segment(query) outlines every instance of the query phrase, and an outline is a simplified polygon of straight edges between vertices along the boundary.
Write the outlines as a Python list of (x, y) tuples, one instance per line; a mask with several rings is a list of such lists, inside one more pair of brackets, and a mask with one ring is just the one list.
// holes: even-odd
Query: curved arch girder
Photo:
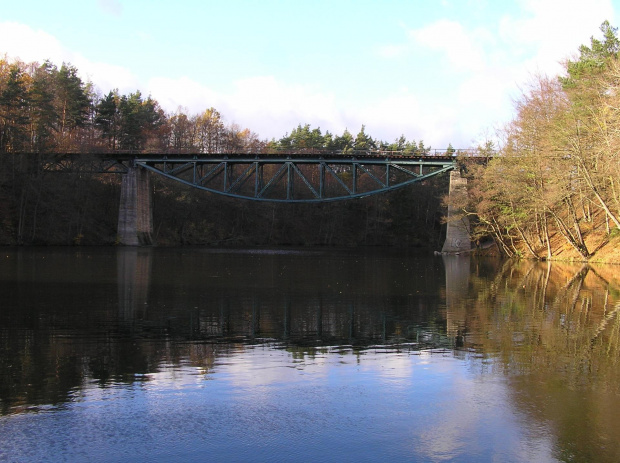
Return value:
[(224, 158), (188, 159), (135, 159), (134, 164), (157, 174), (198, 189), (225, 196), (264, 202), (305, 203), (330, 202), (363, 197), (388, 192), (413, 184), (454, 169), (456, 164), (453, 159), (424, 159), (420, 157), (413, 159), (310, 159), (306, 158), (264, 159), (250, 157), (233, 159)]

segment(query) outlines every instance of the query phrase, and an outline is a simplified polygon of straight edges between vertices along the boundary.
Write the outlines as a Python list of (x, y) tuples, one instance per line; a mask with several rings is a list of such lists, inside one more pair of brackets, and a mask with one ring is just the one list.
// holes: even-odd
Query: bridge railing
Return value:
[[(339, 156), (372, 157), (432, 157), (485, 156), (489, 153), (481, 153), (477, 148), (457, 149), (426, 149), (404, 150), (388, 150), (374, 149), (362, 150), (352, 149), (336, 150), (313, 148), (281, 149), (266, 148), (256, 151), (227, 151), (207, 152), (191, 149), (140, 150), (98, 150), (76, 151), (66, 151), (55, 153), (47, 153), (42, 156), (48, 158), (67, 156), (88, 155), (126, 160), (138, 157), (164, 157), (211, 156), (243, 156), (252, 155), (261, 156), (265, 155), (274, 156), (280, 156), (303, 157), (312, 156), (316, 157), (323, 156), (335, 157)], [(34, 153), (19, 153), (25, 155)]]
[(474, 156), (479, 155), (479, 150), (474, 148), (466, 149), (427, 149), (405, 150), (382, 150), (378, 149), (360, 150), (354, 149), (334, 150), (314, 148), (299, 148), (297, 149), (264, 149), (258, 152), (217, 152), (209, 153), (192, 150), (169, 150), (157, 153), (140, 153), (143, 154), (164, 154), (170, 156), (189, 156), (196, 155), (200, 156), (242, 155), (254, 154), (259, 155), (296, 156), (357, 156), (362, 157), (366, 156), (381, 157), (418, 157), (422, 156), (439, 157)]

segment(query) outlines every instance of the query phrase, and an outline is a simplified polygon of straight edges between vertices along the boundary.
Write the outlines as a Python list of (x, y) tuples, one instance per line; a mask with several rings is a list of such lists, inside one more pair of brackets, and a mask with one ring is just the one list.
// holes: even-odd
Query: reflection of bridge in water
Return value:
[[(188, 300), (186, 294), (194, 291), (189, 288), (195, 283), (177, 283), (167, 286), (152, 283), (153, 260), (158, 255), (152, 248), (120, 248), (117, 252), (119, 308), (119, 319), (133, 331), (148, 336), (168, 336), (172, 339), (213, 342), (239, 342), (246, 343), (281, 342), (288, 345), (313, 346), (348, 345), (358, 346), (397, 345), (413, 348), (453, 348), (458, 341), (458, 335), (451, 320), (451, 306), (466, 298), (471, 260), (466, 256), (447, 256), (445, 260), (435, 259), (431, 279), (437, 286), (426, 287), (427, 293), (421, 294), (414, 281), (407, 288), (398, 281), (393, 292), (390, 284), (391, 276), (378, 264), (366, 264), (367, 271), (376, 273), (377, 287), (362, 295), (360, 288), (353, 288), (344, 294), (335, 288), (308, 285), (303, 292), (290, 292), (280, 281), (270, 282), (268, 275), (279, 265), (267, 256), (261, 269), (264, 274), (254, 282), (240, 282), (232, 277), (229, 282), (212, 276), (213, 268), (196, 270), (196, 278), (203, 278), (204, 296)], [(308, 278), (312, 280), (315, 269), (294, 269), (296, 279), (308, 270)], [(219, 255), (209, 253), (209, 262)], [(440, 296), (445, 288), (445, 305)], [(251, 253), (241, 254), (247, 259), (251, 259)], [(446, 278), (444, 286), (441, 280), (442, 273)]]

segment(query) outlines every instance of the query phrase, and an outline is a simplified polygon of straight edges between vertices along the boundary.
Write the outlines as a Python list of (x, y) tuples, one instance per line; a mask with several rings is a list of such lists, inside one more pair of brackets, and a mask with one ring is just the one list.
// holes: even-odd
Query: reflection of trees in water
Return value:
[(572, 385), (582, 381), (581, 376), (602, 380), (606, 374), (619, 374), (610, 359), (614, 359), (620, 352), (619, 321), (620, 301), (617, 290), (594, 268), (588, 266), (529, 262), (521, 262), (514, 264), (508, 263), (491, 279), (476, 275), (472, 276), (473, 288), (476, 298), (464, 302), (458, 323), (469, 327), (464, 346), (478, 348), (487, 353), (499, 356), (513, 373), (516, 367), (525, 372), (539, 371), (543, 369), (555, 368), (566, 372), (566, 378)]
[(557, 438), (558, 458), (564, 461), (620, 461), (620, 426), (617, 421), (617, 413), (620, 408), (620, 295), (612, 269), (553, 263), (520, 262), (505, 264), (496, 275), (489, 278), (479, 273), (472, 277), (474, 299), (467, 301), (460, 309), (458, 323), (467, 328), (463, 346), (476, 349), (499, 361), (495, 365), (509, 375), (516, 406), (527, 418), (539, 422), (542, 429), (551, 429)]

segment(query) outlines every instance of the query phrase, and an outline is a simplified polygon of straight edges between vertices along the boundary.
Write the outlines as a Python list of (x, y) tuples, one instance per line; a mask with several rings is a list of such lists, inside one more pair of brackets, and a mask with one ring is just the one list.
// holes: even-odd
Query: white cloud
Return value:
[(106, 13), (119, 18), (122, 14), (123, 8), (118, 0), (98, 0), (97, 3), (100, 8)]
[[(362, 123), (366, 125), (366, 132), (378, 138), (382, 138), (386, 141), (391, 142), (403, 133), (410, 140), (417, 134), (422, 134), (426, 137), (430, 137), (429, 130), (433, 130), (433, 126), (437, 121), (434, 115), (426, 113), (423, 108), (418, 97), (406, 88), (402, 88), (390, 95), (371, 104), (367, 104), (354, 110), (350, 117), (356, 130), (360, 127)], [(388, 137), (391, 132), (394, 136)]]
[(483, 33), (483, 31), (468, 31), (459, 23), (455, 21), (445, 20), (441, 20), (422, 28), (409, 31), (409, 35), (416, 46), (422, 46), (432, 50), (437, 50), (444, 54), (448, 61), (450, 67), (457, 70), (479, 70), (484, 68), (485, 62), (483, 40), (488, 39), (489, 34)]
[[(218, 109), (228, 123), (235, 122), (257, 133), (264, 139), (279, 138), (300, 124), (308, 123), (313, 127), (321, 127), (323, 134), (326, 130), (339, 135), (347, 128), (354, 136), (364, 123), (367, 133), (377, 138), (390, 142), (403, 133), (408, 138), (424, 139), (427, 145), (439, 140), (464, 148), (470, 146), (471, 136), (464, 137), (458, 130), (462, 128), (472, 131), (472, 124), (484, 119), (484, 111), (477, 120), (469, 112), (472, 105), (479, 109), (484, 98), (484, 92), (490, 87), (479, 82), (470, 81), (464, 90), (468, 99), (462, 100), (462, 105), (436, 103), (432, 111), (426, 110), (415, 93), (406, 88), (402, 88), (379, 100), (365, 100), (361, 104), (340, 109), (341, 104), (333, 95), (311, 87), (284, 83), (272, 76), (262, 76), (235, 81), (231, 93), (220, 93), (186, 77), (176, 79), (160, 78), (152, 79), (147, 86), (149, 92), (167, 112), (174, 112), (180, 107), (191, 114), (197, 114), (210, 107)], [(446, 148), (442, 145), (434, 148)]]
[(292, 85), (279, 81), (273, 76), (247, 78), (235, 82), (235, 92), (227, 98), (232, 113), (239, 122), (249, 126), (263, 137), (274, 137), (279, 138), (301, 123), (309, 123), (315, 127), (322, 126), (324, 130), (328, 128), (333, 131), (337, 127), (342, 127), (343, 123), (341, 114), (332, 95), (324, 93), (319, 89), (301, 85)]
[(52, 62), (72, 61), (73, 55), (69, 50), (65, 49), (55, 37), (41, 30), (34, 30), (27, 26), (16, 22), (2, 22), (0, 25), (0, 44), (2, 44), (2, 51), (8, 53), (10, 58), (20, 59), (25, 62), (42, 61), (49, 58)]
[(174, 112), (180, 107), (187, 109), (187, 111), (193, 114), (200, 113), (213, 106), (223, 113), (221, 106), (224, 100), (215, 91), (187, 77), (183, 77), (175, 79), (159, 77), (151, 78), (146, 86), (148, 92), (159, 102), (163, 109), (169, 112)]
[(388, 45), (382, 46), (377, 48), (376, 51), (378, 55), (384, 58), (395, 58), (400, 57), (404, 55), (409, 51), (409, 47), (403, 44), (397, 45), (391, 44), (393, 45)]
[(132, 72), (123, 67), (100, 62), (93, 62), (86, 59), (81, 56), (76, 56), (76, 58), (72, 63), (80, 72), (83, 78), (94, 83), (102, 93), (106, 93), (111, 90), (118, 88), (121, 94), (135, 92), (140, 86), (138, 79)]
[(53, 36), (41, 30), (35, 30), (26, 25), (13, 22), (2, 22), (0, 26), (0, 43), (10, 59), (19, 59), (25, 62), (42, 62), (48, 59), (55, 64), (70, 63), (77, 68), (82, 79), (86, 81), (92, 81), (102, 92), (106, 93), (110, 90), (117, 88), (123, 93), (134, 91), (138, 88), (139, 84), (138, 80), (132, 72), (125, 68), (111, 64), (89, 60), (82, 55), (74, 52), (62, 44)]
[(234, 122), (249, 128), (265, 139), (280, 138), (299, 124), (309, 124), (339, 135), (347, 128), (354, 136), (364, 123), (367, 133), (390, 142), (399, 135), (404, 134), (409, 138), (423, 138), (427, 145), (434, 140), (443, 140), (447, 137), (455, 143), (467, 147), (471, 137), (466, 139), (456, 132), (459, 127), (458, 118), (463, 115), (453, 107), (437, 104), (432, 112), (425, 110), (416, 95), (406, 88), (399, 89), (383, 99), (367, 101), (355, 107), (340, 108), (340, 102), (332, 95), (317, 88), (284, 83), (272, 76), (262, 76), (235, 81), (231, 93), (219, 93), (186, 77), (178, 79), (152, 79), (147, 88), (167, 111), (173, 112), (181, 107), (194, 115), (212, 106), (220, 111), (228, 123)]
[(525, 14), (518, 18), (506, 16), (502, 19), (498, 31), (502, 39), (504, 46), (510, 46), (514, 55), (519, 57), (518, 51), (527, 51), (529, 55), (523, 54), (522, 68), (528, 73), (543, 72), (549, 74), (557, 74), (562, 72), (561, 62), (575, 53), (580, 45), (589, 43), (589, 37), (598, 35), (598, 28), (603, 21), (607, 19), (613, 22), (614, 16), (614, 8), (609, 0), (593, 0), (586, 2), (579, 0), (520, 0), (520, 4)]
[(231, 93), (218, 92), (186, 76), (177, 79), (163, 78), (150, 79), (147, 89), (166, 111), (175, 112), (180, 106), (192, 114), (199, 113), (212, 106), (219, 110), (228, 122), (234, 122), (251, 129), (263, 138), (279, 138), (301, 123), (309, 123), (314, 127), (319, 126), (334, 131), (334, 127), (343, 127), (341, 115), (332, 96), (306, 86), (285, 84), (272, 76), (259, 76), (235, 81)]
[[(512, 99), (518, 92), (518, 86), (536, 73), (557, 74), (562, 72), (561, 62), (576, 52), (580, 44), (589, 42), (590, 36), (597, 35), (601, 22), (607, 18), (614, 24), (614, 9), (610, 0), (593, 0), (589, 3), (578, 0), (518, 0), (520, 15), (505, 15), (497, 22), (486, 21), (480, 26), (465, 26), (464, 22), (442, 19), (419, 28), (406, 31), (403, 42), (387, 45), (377, 49), (377, 54), (386, 59), (417, 60), (421, 57), (438, 56), (443, 60), (433, 63), (433, 72), (441, 76), (458, 75), (446, 81), (449, 87), (444, 93), (435, 92), (433, 107), (421, 105), (428, 113), (423, 121), (401, 113), (401, 124), (395, 119), (393, 126), (402, 126), (402, 122), (407, 121), (428, 139), (436, 135), (442, 140), (447, 140), (446, 135), (462, 140), (475, 137), (489, 128), (488, 124), (506, 122), (512, 113)], [(471, 5), (481, 18), (488, 9), (483, 1), (471, 1)], [(436, 124), (444, 129), (443, 135), (438, 133)]]

